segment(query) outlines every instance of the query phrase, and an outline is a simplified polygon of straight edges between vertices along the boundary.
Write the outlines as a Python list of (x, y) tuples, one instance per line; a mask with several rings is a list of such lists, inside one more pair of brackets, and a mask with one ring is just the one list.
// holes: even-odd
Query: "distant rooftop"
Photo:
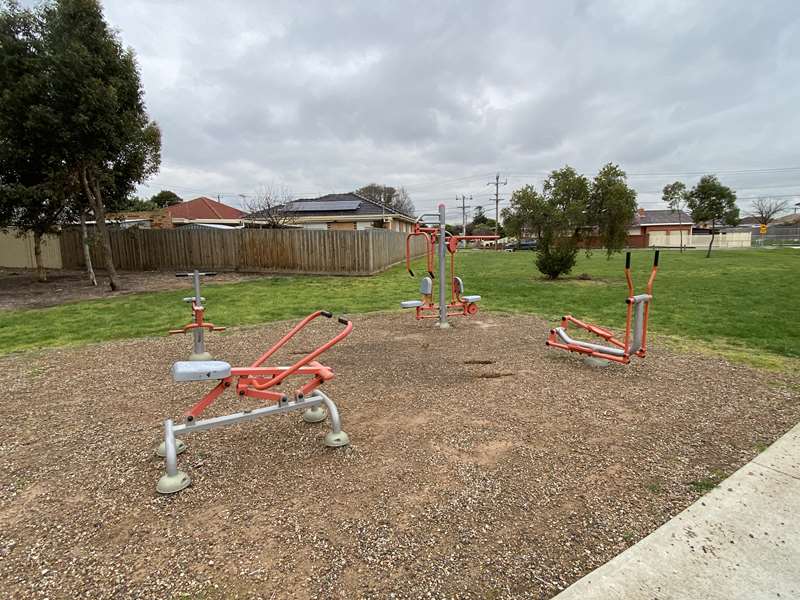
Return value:
[(684, 211), (677, 211), (669, 209), (660, 209), (656, 210), (639, 210), (634, 218), (634, 225), (646, 226), (663, 225), (679, 225), (677, 224), (689, 225), (693, 224), (692, 216)]
[[(403, 217), (413, 221), (413, 217), (381, 203), (352, 192), (347, 193), (337, 193), (329, 194), (315, 198), (306, 198), (294, 200), (283, 205), (280, 209), (285, 212), (295, 214), (299, 217), (328, 216), (373, 216), (390, 215)], [(258, 217), (259, 211), (252, 213), (251, 217)]]
[(206, 220), (241, 219), (246, 213), (236, 208), (206, 197), (199, 197), (192, 200), (187, 201), (168, 206), (165, 210), (174, 218), (180, 218), (192, 220), (202, 219)]

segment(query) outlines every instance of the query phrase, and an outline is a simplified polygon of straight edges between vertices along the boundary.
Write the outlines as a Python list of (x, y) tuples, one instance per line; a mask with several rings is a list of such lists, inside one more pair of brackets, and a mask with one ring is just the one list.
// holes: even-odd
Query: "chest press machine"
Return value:
[[(166, 459), (166, 472), (157, 483), (157, 491), (162, 494), (176, 493), (190, 485), (191, 479), (186, 473), (177, 469), (177, 455), (186, 450), (186, 445), (175, 434), (200, 431), (256, 419), (263, 416), (285, 413), (296, 410), (304, 410), (303, 420), (309, 423), (321, 422), (328, 416), (332, 428), (323, 441), (329, 448), (349, 445), (349, 438), (342, 428), (337, 407), (329, 397), (317, 388), (334, 377), (332, 369), (316, 361), (318, 357), (350, 334), (353, 326), (349, 320), (338, 318), (338, 322), (345, 327), (340, 332), (290, 366), (267, 367), (262, 364), (313, 320), (321, 316), (333, 318), (329, 311), (317, 311), (306, 317), (248, 367), (233, 367), (227, 362), (210, 360), (196, 361), (181, 361), (174, 363), (171, 371), (175, 382), (215, 381), (216, 385), (185, 413), (185, 421), (177, 425), (169, 418), (164, 423), (165, 438), (157, 450), (157, 454)], [(217, 417), (198, 419), (201, 413), (229, 388), (233, 386), (238, 396), (255, 398), (273, 403), (268, 406)], [(291, 398), (285, 393), (274, 389), (291, 376), (310, 376), (310, 380), (298, 387)]]
[[(414, 230), (406, 237), (406, 266), (410, 276), (415, 277), (411, 265), (411, 239), (416, 236), (422, 236), (426, 239), (427, 276), (422, 278), (420, 285), (421, 300), (401, 301), (401, 308), (415, 308), (416, 319), (437, 318), (439, 327), (448, 327), (447, 318), (457, 316), (471, 316), (478, 312), (478, 303), (482, 297), (478, 295), (464, 295), (464, 281), (455, 275), (455, 256), (460, 240), (487, 240), (498, 239), (498, 236), (455, 236), (447, 232), (445, 226), (445, 204), (439, 204), (439, 214), (421, 215), (414, 224)], [(434, 250), (438, 247), (439, 275), (439, 305), (433, 302), (433, 276)], [(450, 253), (450, 302), (446, 300), (447, 277), (446, 254)], [(437, 227), (424, 227), (420, 223), (423, 218), (433, 216), (438, 217)]]
[[(569, 314), (561, 318), (561, 326), (550, 330), (546, 345), (586, 355), (597, 359), (617, 362), (623, 364), (629, 364), (631, 356), (645, 357), (648, 316), (654, 280), (657, 273), (659, 261), (659, 251), (656, 249), (653, 265), (646, 289), (646, 293), (635, 295), (630, 270), (631, 253), (627, 251), (626, 258), (625, 273), (629, 293), (626, 299), (627, 308), (626, 325), (624, 340), (618, 340), (611, 331), (579, 320)], [(569, 322), (604, 339), (610, 346), (573, 339), (566, 333)]]
[(216, 272), (201, 272), (195, 269), (192, 273), (176, 273), (176, 277), (193, 277), (195, 295), (183, 298), (184, 302), (191, 303), (192, 321), (181, 328), (169, 331), (170, 335), (186, 333), (191, 332), (193, 337), (193, 348), (189, 361), (209, 361), (213, 358), (210, 353), (206, 351), (204, 346), (205, 330), (212, 331), (224, 331), (226, 327), (217, 327), (212, 323), (204, 321), (205, 308), (203, 304), (206, 300), (201, 296), (200, 287), (200, 277), (209, 276), (215, 276)]

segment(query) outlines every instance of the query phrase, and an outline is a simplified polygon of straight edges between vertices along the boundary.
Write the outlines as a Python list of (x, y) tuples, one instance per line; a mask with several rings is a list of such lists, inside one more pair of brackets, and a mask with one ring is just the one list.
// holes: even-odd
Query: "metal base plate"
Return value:
[(317, 423), (325, 420), (327, 416), (327, 412), (322, 406), (318, 405), (307, 409), (302, 413), (302, 419), (307, 423)]
[(157, 491), (161, 494), (171, 494), (176, 493), (188, 487), (191, 483), (191, 478), (185, 473), (181, 471), (177, 471), (175, 475), (171, 476), (167, 474), (163, 475), (159, 480), (157, 484)]
[(583, 360), (585, 364), (591, 367), (597, 368), (601, 368), (608, 367), (612, 361), (600, 358), (589, 356), (584, 356)]
[[(182, 440), (175, 438), (176, 455), (182, 454), (186, 450), (187, 446)], [(166, 455), (166, 445), (163, 440), (159, 445), (156, 450), (156, 454), (160, 457), (164, 458)]]
[(338, 433), (330, 432), (325, 436), (324, 442), (326, 446), (331, 447), (341, 447), (349, 445), (349, 437), (343, 430)]

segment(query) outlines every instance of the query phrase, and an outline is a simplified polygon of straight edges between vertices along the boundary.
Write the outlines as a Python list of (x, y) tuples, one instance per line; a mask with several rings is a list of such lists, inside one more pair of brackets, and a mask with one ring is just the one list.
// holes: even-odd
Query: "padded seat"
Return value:
[(223, 361), (179, 361), (174, 363), (171, 370), (174, 381), (179, 382), (194, 381), (217, 380), (223, 379), (231, 375), (231, 365)]
[(482, 299), (480, 295), (465, 295), (467, 296), (462, 296), (462, 300), (467, 303), (473, 303), (478, 302)]
[(414, 308), (423, 306), (423, 302), (419, 300), (411, 300), (407, 301), (402, 301), (400, 304), (402, 308)]

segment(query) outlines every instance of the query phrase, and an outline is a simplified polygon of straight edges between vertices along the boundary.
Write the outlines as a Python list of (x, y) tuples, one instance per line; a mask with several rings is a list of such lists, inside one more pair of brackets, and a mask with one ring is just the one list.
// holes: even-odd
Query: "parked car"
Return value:
[(530, 250), (535, 251), (537, 248), (537, 240), (522, 240), (522, 241), (510, 243), (505, 245), (505, 251), (512, 252), (519, 250)]

